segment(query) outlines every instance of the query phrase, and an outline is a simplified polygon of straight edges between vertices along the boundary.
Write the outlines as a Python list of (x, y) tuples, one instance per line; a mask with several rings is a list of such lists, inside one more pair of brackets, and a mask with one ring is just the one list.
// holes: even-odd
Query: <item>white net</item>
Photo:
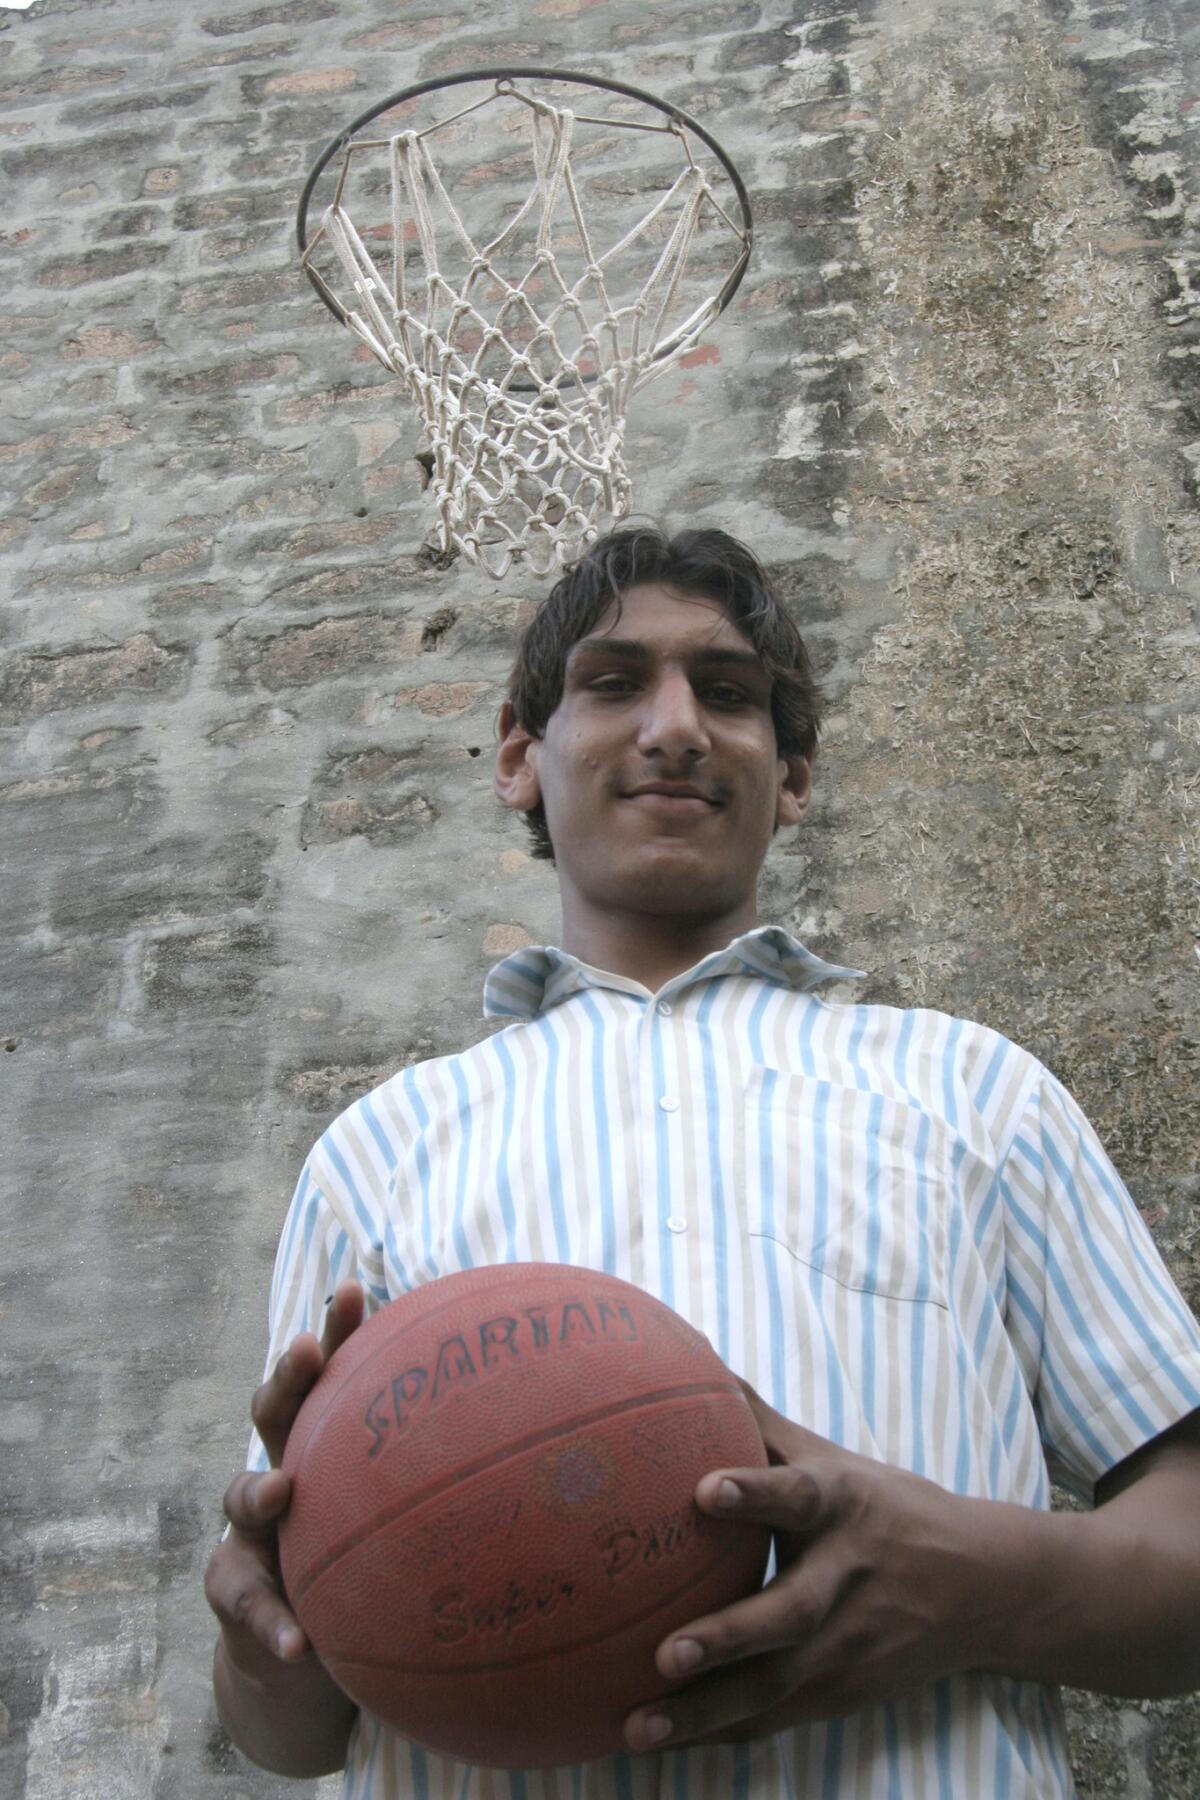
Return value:
[[(721, 285), (748, 254), (748, 234), (729, 216), (683, 125), (580, 114), (505, 79), (480, 100), (433, 126), (352, 142), (346, 150), (335, 197), (305, 250), (304, 265), (334, 309), (381, 363), (403, 379), (420, 415), (443, 552), (460, 551), (500, 579), (517, 558), (537, 574), (563, 565), (597, 534), (601, 519), (626, 513), (632, 495), (623, 455), (626, 416), (632, 393), (684, 356), (721, 308)], [(511, 109), (495, 135), (507, 154), (481, 164), (470, 134), (483, 107)], [(612, 145), (621, 132), (654, 134), (654, 157), (621, 155)], [(352, 173), (360, 178), (359, 223), (350, 216)], [(616, 219), (632, 193), (643, 204), (632, 221)], [(454, 127), (440, 167), (433, 140)], [(667, 148), (678, 169), (661, 167)]]

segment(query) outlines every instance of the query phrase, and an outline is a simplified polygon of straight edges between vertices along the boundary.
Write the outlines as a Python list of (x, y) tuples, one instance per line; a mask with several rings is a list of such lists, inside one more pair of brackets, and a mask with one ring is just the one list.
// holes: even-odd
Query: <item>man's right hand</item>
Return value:
[(280, 1467), (291, 1427), (304, 1400), (332, 1355), (362, 1322), (365, 1296), (357, 1283), (341, 1283), (330, 1303), (322, 1338), (306, 1332), (294, 1340), (251, 1401), (251, 1416), (269, 1457), (270, 1470), (239, 1474), (226, 1492), (224, 1506), (231, 1529), (209, 1558), (204, 1591), (221, 1627), (214, 1668), (214, 1688), (221, 1717), (235, 1742), (254, 1760), (283, 1774), (324, 1774), (341, 1767), (356, 1708), (318, 1662), (287, 1601), (280, 1576), (278, 1530), (291, 1498), (291, 1480)]

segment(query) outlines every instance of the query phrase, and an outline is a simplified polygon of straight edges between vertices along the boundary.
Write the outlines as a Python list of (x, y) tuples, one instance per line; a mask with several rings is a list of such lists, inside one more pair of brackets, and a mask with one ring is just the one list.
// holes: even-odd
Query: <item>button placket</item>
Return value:
[[(666, 1132), (668, 1150), (665, 1164), (670, 1172), (681, 1167), (681, 1146), (680, 1142), (681, 1106), (676, 1035), (672, 1027), (673, 1008), (669, 1002), (658, 1001), (650, 1013), (651, 1031), (655, 1053), (652, 1059), (656, 1109), (659, 1115), (658, 1133)], [(680, 1237), (687, 1231), (688, 1221), (682, 1206), (680, 1192), (668, 1174), (666, 1190), (659, 1193), (659, 1215), (672, 1237)]]

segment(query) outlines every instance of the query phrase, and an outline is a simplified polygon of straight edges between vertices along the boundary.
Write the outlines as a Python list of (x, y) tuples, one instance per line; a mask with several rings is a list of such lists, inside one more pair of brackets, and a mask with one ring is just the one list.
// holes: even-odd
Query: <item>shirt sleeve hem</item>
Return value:
[[(1088, 1425), (1099, 1423), (1110, 1427), (1104, 1435), (1112, 1453), (1102, 1464), (1094, 1459), (1076, 1465), (1075, 1471), (1083, 1486), (1094, 1489), (1097, 1482), (1122, 1462), (1200, 1408), (1200, 1348), (1190, 1347), (1177, 1355), (1161, 1362), (1135, 1383), (1121, 1390), (1121, 1397), (1113, 1397), (1094, 1409), (1083, 1422)], [(1141, 1411), (1148, 1415), (1156, 1428), (1146, 1434), (1129, 1425), (1125, 1401), (1136, 1400)], [(1164, 1379), (1163, 1371), (1171, 1369), (1194, 1394), (1190, 1403), (1180, 1388)]]

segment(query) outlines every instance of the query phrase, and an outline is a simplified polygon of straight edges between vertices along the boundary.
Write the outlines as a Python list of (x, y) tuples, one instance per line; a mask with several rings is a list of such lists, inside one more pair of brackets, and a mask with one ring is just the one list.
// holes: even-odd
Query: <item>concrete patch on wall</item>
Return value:
[(157, 1643), (156, 1572), (159, 1550), (157, 1510), (152, 1504), (132, 1513), (94, 1513), (61, 1519), (31, 1531), (33, 1605), (60, 1625), (43, 1671), (44, 1700), (30, 1729), (23, 1793), (27, 1800), (144, 1800), (153, 1785), (170, 1725), (155, 1691)]

